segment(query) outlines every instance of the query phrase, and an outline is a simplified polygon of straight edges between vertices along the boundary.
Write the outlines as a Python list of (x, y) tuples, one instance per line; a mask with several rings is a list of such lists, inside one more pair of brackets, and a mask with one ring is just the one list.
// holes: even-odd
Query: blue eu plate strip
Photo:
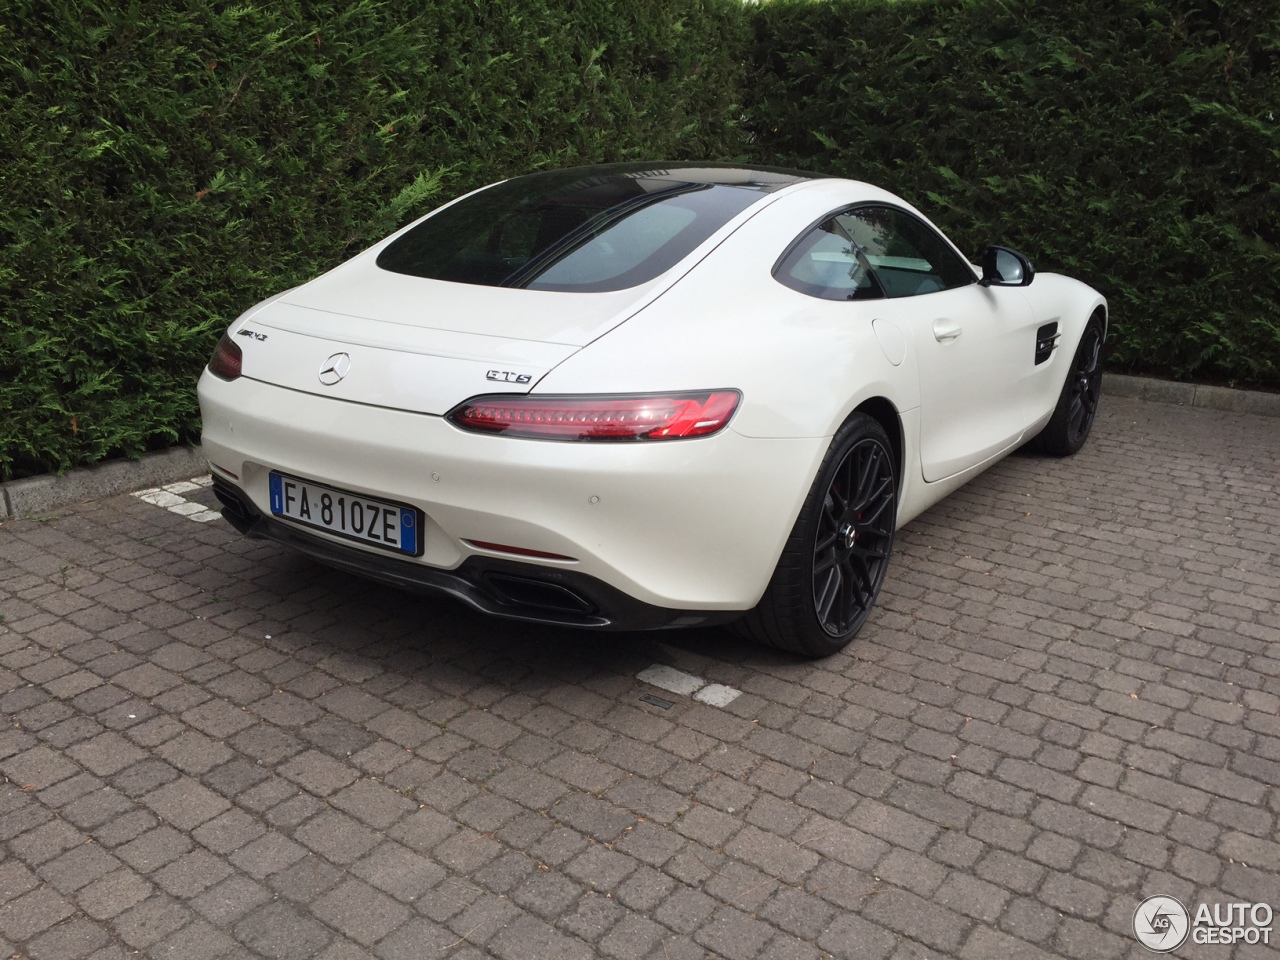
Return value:
[(283, 486), (282, 479), (278, 474), (272, 473), (269, 476), (270, 500), (271, 509), (274, 514), (284, 514), (283, 493)]
[(408, 508), (400, 507), (400, 549), (415, 556), (418, 552), (417, 545), (418, 530), (416, 524), (415, 510)]

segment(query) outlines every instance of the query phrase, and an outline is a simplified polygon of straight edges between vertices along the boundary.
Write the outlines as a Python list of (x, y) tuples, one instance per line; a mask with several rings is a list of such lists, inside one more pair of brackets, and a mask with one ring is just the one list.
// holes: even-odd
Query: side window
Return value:
[(830, 300), (853, 300), (879, 298), (885, 296), (871, 273), (870, 265), (843, 224), (844, 216), (834, 216), (811, 230), (794, 244), (774, 270), (774, 277), (788, 287), (810, 296)]
[(886, 295), (891, 298), (920, 295), (976, 283), (972, 270), (932, 228), (907, 212), (887, 206), (863, 206), (835, 217), (864, 255)]
[(915, 296), (976, 283), (972, 270), (937, 232), (916, 217), (900, 209), (881, 205), (863, 205), (830, 216), (796, 241), (774, 269), (774, 277), (783, 284), (806, 295), (829, 300), (853, 300)]

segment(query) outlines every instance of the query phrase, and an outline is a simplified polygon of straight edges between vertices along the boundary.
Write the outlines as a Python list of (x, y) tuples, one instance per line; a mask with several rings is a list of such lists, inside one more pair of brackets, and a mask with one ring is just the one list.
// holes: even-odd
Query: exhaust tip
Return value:
[(489, 573), (485, 578), (487, 584), (500, 601), (514, 606), (577, 614), (595, 613), (596, 608), (593, 603), (567, 587), (529, 577), (499, 573)]

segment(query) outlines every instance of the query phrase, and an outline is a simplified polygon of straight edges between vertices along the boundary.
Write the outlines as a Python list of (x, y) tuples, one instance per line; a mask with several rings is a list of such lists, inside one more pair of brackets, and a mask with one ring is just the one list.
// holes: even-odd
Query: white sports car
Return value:
[(319, 278), (257, 304), (232, 323), (199, 382), (204, 448), (227, 519), (247, 535), (273, 538), (330, 565), (395, 584), (444, 592), (492, 615), (581, 627), (637, 629), (734, 621), (747, 636), (814, 657), (846, 646), (867, 619), (886, 575), (895, 529), (1008, 453), (1033, 439), (1045, 452), (1070, 455), (1084, 443), (1097, 410), (1107, 313), (1104, 297), (1077, 280), (1035, 272), (1025, 256), (990, 246), (975, 267), (909, 203), (866, 183), (761, 167), (679, 163), (607, 165), (531, 174), (478, 190), (447, 204)]

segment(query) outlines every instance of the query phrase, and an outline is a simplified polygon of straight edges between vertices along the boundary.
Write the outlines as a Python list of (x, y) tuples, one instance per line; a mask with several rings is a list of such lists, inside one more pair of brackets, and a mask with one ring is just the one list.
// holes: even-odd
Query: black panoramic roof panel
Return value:
[(429, 216), (382, 250), (376, 261), (381, 269), (412, 276), (478, 285), (578, 292), (600, 292), (624, 289), (650, 281), (675, 265), (731, 220), (775, 191), (817, 177), (798, 171), (759, 166), (700, 163), (624, 163), (573, 168), (525, 175), (481, 190)]

